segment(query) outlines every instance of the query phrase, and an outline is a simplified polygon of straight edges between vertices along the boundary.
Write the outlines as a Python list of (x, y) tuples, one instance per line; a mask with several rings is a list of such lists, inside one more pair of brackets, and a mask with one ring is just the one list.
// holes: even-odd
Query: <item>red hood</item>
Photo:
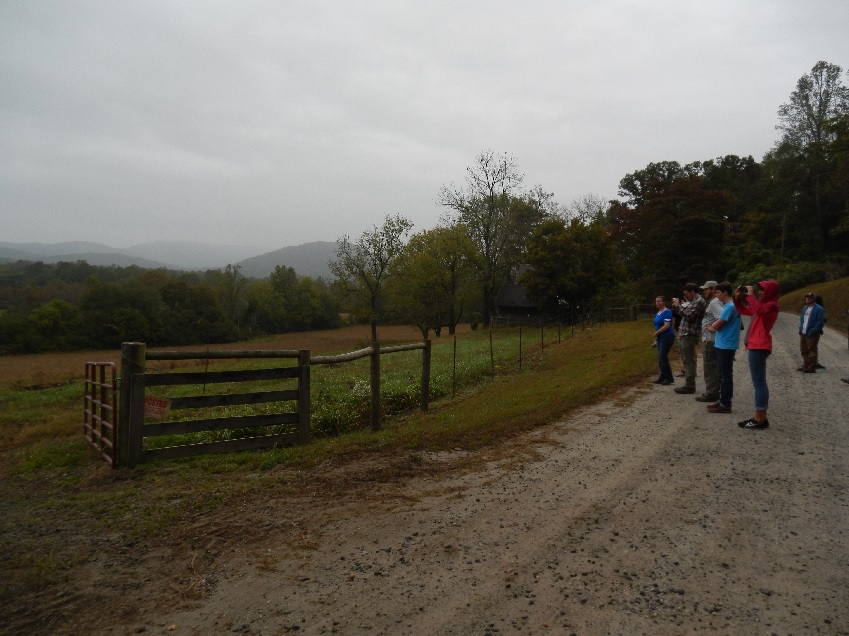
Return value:
[(775, 302), (778, 298), (780, 294), (780, 288), (777, 282), (770, 280), (766, 280), (758, 283), (758, 285), (762, 290), (759, 299), (760, 303), (766, 303)]

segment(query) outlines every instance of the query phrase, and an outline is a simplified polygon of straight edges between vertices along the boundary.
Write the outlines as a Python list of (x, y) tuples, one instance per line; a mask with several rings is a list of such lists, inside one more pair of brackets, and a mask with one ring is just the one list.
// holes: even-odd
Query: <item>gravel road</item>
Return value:
[[(410, 480), (398, 490), (377, 486), (367, 499), (318, 503), (300, 550), (275, 546), (273, 535), (261, 546), (268, 559), (247, 550), (217, 560), (205, 576), (216, 583), (203, 601), (163, 616), (151, 607), (143, 621), (106, 631), (188, 634), (578, 634), (849, 634), (849, 386), (839, 380), (849, 376), (847, 336), (829, 330), (820, 342), (820, 360), (828, 369), (813, 375), (798, 373), (797, 317), (782, 313), (774, 330), (775, 350), (768, 363), (771, 428), (745, 432), (735, 424), (753, 414), (753, 395), (744, 353), (737, 354), (733, 414), (707, 414), (704, 404), (649, 382), (625, 389), (615, 400), (592, 406), (523, 439), (521, 459), (491, 461), (481, 471)], [(286, 502), (269, 502), (269, 515), (285, 515)], [(445, 455), (422, 456), (422, 462), (446, 461)]]

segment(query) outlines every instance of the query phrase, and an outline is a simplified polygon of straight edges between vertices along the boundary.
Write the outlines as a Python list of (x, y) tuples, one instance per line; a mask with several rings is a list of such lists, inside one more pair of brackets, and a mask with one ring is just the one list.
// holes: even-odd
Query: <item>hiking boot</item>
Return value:
[(753, 418), (739, 422), (738, 421), (738, 426), (745, 429), (760, 430), (765, 429), (769, 427), (768, 419), (759, 422)]
[(695, 400), (701, 402), (710, 402), (714, 403), (718, 401), (718, 396), (712, 395), (714, 396), (708, 395), (701, 395), (697, 397), (696, 396)]
[(695, 392), (695, 388), (684, 386), (686, 387), (678, 387), (674, 389), (674, 393), (675, 392), (679, 394), (694, 394)]
[(720, 403), (716, 403), (707, 407), (707, 411), (711, 413), (732, 413), (732, 408), (724, 406)]

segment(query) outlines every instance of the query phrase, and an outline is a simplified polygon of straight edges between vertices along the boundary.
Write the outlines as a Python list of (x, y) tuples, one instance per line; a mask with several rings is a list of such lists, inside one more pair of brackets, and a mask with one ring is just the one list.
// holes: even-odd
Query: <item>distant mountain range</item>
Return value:
[(293, 268), (299, 276), (321, 277), (328, 280), (332, 277), (327, 262), (335, 257), (336, 242), (314, 242), (288, 247), (258, 255), (250, 248), (189, 242), (153, 242), (136, 245), (126, 248), (115, 248), (99, 243), (76, 241), (56, 243), (22, 243), (0, 242), (0, 262), (27, 261), (50, 263), (84, 260), (92, 265), (105, 266), (117, 265), (122, 267), (134, 265), (147, 269), (158, 269), (193, 270), (222, 269), (229, 264), (241, 265), (241, 274), (254, 278), (265, 278), (279, 265)]

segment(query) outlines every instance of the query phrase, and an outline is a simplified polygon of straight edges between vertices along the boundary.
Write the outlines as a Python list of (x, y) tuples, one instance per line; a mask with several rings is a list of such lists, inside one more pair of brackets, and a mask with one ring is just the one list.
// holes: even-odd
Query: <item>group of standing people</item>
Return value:
[(753, 316), (745, 338), (750, 373), (755, 395), (755, 411), (754, 416), (737, 423), (740, 428), (758, 430), (770, 427), (767, 415), (769, 392), (766, 376), (766, 361), (772, 350), (771, 331), (780, 311), (777, 302), (780, 290), (776, 281), (766, 280), (751, 286), (740, 286), (735, 291), (730, 283), (710, 280), (700, 287), (688, 282), (683, 289), (684, 300), (673, 298), (671, 308), (666, 307), (665, 297), (656, 297), (657, 312), (654, 321), (660, 373), (656, 383), (668, 386), (674, 382), (668, 356), (669, 351), (675, 340), (673, 319), (680, 316), (679, 333), (679, 345), (684, 366), (685, 385), (674, 390), (680, 394), (696, 394), (696, 354), (699, 341), (703, 343), (703, 368), (705, 392), (695, 398), (698, 402), (710, 402), (707, 408), (708, 413), (732, 413), (733, 385), (733, 364), (739, 345), (742, 328), (741, 315)]

